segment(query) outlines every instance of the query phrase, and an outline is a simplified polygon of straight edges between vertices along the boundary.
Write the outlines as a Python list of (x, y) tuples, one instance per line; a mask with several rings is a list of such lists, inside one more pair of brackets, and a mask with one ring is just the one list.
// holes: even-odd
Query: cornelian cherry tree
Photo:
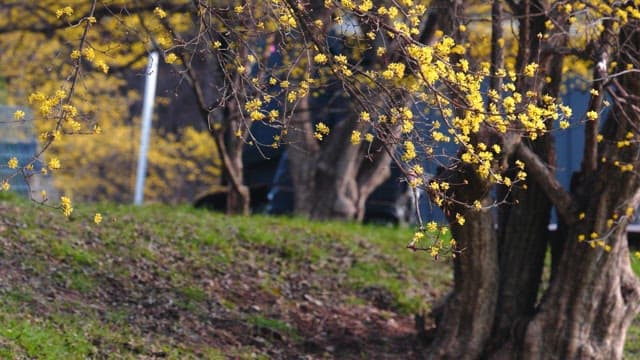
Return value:
[[(638, 115), (632, 101), (637, 96), (638, 4), (634, 2), (568, 1), (495, 1), (488, 5), (457, 1), (432, 1), (425, 5), (410, 0), (376, 5), (369, 1), (287, 2), (272, 1), (265, 9), (276, 14), (279, 50), (292, 61), (286, 63), (287, 84), (278, 88), (285, 97), (265, 95), (283, 104), (282, 125), (284, 138), (314, 161), (297, 173), (294, 156), (294, 182), (299, 188), (328, 183), (321, 177), (335, 169), (334, 184), (346, 184), (344, 194), (358, 194), (360, 169), (368, 160), (351, 160), (365, 154), (390, 157), (402, 167), (411, 186), (426, 190), (435, 204), (443, 209), (451, 225), (452, 240), (448, 243), (425, 236), (439, 229), (431, 223), (417, 232), (409, 247), (427, 249), (433, 254), (454, 251), (455, 288), (438, 312), (438, 326), (428, 356), (434, 358), (621, 358), (625, 332), (639, 306), (638, 281), (630, 270), (625, 230), (640, 200), (640, 186), (636, 172)], [(586, 131), (581, 171), (574, 175), (571, 188), (563, 188), (555, 176), (554, 132), (573, 126)], [(309, 120), (314, 92), (329, 88), (336, 81), (356, 112), (332, 128)], [(563, 82), (573, 75), (589, 83), (591, 98), (586, 114), (575, 114), (559, 100)], [(251, 118), (262, 119), (264, 93), (247, 100), (246, 110)], [(337, 51), (333, 46), (335, 28), (354, 27), (352, 37)], [(547, 228), (553, 206), (560, 217), (559, 238), (552, 242)], [(549, 284), (542, 289), (541, 278), (545, 254), (550, 247), (553, 259)], [(300, 205), (318, 216), (322, 201), (310, 195)], [(248, 19), (259, 8), (246, 5), (232, 9)], [(441, 164), (435, 177), (425, 175), (424, 161)], [(256, 88), (268, 93), (271, 79), (255, 78)], [(456, 153), (446, 153), (439, 143), (453, 143), (459, 148)], [(591, 68), (591, 75), (572, 70), (571, 63)], [(322, 191), (325, 200), (347, 199)], [(343, 209), (344, 203), (332, 202), (333, 209)], [(329, 144), (323, 152), (318, 138)], [(258, 30), (264, 17), (255, 16)], [(340, 154), (335, 159), (328, 156), (332, 151)]]

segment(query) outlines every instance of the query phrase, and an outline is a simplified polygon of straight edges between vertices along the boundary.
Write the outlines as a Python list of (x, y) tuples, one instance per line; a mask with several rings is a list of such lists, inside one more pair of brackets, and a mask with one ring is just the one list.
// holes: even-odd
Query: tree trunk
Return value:
[[(334, 110), (339, 114), (333, 115), (312, 110), (308, 96), (300, 102), (301, 111), (293, 115), (291, 123), (292, 129), (288, 136), (289, 146), (289, 161), (294, 189), (294, 213), (314, 219), (350, 219), (361, 220), (364, 215), (366, 198), (388, 178), (390, 158), (383, 148), (382, 144), (377, 142), (372, 145), (368, 155), (369, 145), (353, 145), (350, 141), (350, 136), (353, 130), (365, 130), (354, 112), (349, 109), (340, 108), (336, 109), (331, 106), (324, 106), (322, 111)], [(332, 116), (341, 118), (337, 124), (332, 127), (329, 135), (319, 142), (313, 137), (313, 121), (312, 114), (322, 119)]]
[(566, 242), (563, 264), (551, 285), (549, 292), (538, 313), (528, 327), (524, 339), (524, 359), (542, 359), (553, 358), (576, 359), (621, 359), (627, 329), (640, 308), (640, 283), (630, 268), (625, 227), (621, 227), (608, 238), (612, 248), (610, 252), (592, 248), (585, 243), (579, 243), (576, 239), (581, 230), (575, 227)]
[(288, 132), (287, 139), (290, 144), (288, 148), (288, 158), (294, 193), (294, 213), (302, 215), (309, 215), (314, 205), (312, 197), (315, 189), (315, 168), (317, 161), (319, 149), (319, 145), (313, 136), (313, 124), (311, 114), (309, 96), (300, 100), (299, 111), (295, 113), (291, 116), (290, 124), (292, 129)]
[[(436, 337), (426, 354), (428, 359), (476, 359), (481, 355), (490, 336), (496, 307), (498, 284), (498, 265), (497, 240), (492, 212), (488, 210), (476, 211), (470, 210), (463, 214), (466, 221), (463, 226), (455, 225), (451, 227), (452, 235), (458, 242), (459, 255), (454, 259), (454, 276), (455, 284), (453, 292), (445, 303), (442, 319), (439, 323)], [(487, 207), (492, 201), (491, 197), (485, 197), (481, 202)]]
[[(640, 283), (630, 267), (626, 228), (632, 217), (632, 213), (640, 204), (640, 181), (636, 173), (622, 170), (619, 164), (637, 164), (637, 157), (640, 147), (636, 141), (620, 148), (616, 142), (637, 131), (640, 117), (629, 94), (640, 94), (640, 77), (635, 72), (620, 76), (618, 92), (612, 92), (616, 102), (601, 130), (603, 140), (597, 148), (596, 159), (606, 159), (595, 164), (583, 163), (583, 171), (575, 176), (572, 191), (577, 202), (584, 211), (584, 220), (567, 225), (567, 234), (557, 267), (547, 293), (526, 333), (524, 358), (537, 359), (549, 357), (591, 359), (621, 359), (626, 332), (631, 322), (640, 309)], [(640, 37), (636, 29), (622, 29), (620, 41), (629, 47), (622, 57), (622, 63), (632, 63), (640, 45)], [(585, 148), (585, 159), (593, 156), (586, 155), (593, 150)]]
[(243, 165), (242, 155), (246, 133), (239, 137), (235, 134), (242, 128), (240, 105), (235, 102), (230, 102), (225, 108), (223, 121), (225, 125), (219, 129), (212, 129), (212, 133), (222, 161), (223, 167), (223, 175), (228, 187), (226, 209), (226, 214), (235, 214), (248, 215), (250, 212), (250, 192), (248, 187), (244, 183)]
[(535, 183), (530, 183), (528, 190), (514, 189), (515, 194), (509, 199), (518, 199), (518, 203), (508, 206), (506, 223), (499, 239), (498, 249), (500, 276), (500, 283), (495, 322), (490, 345), (485, 353), (492, 358), (503, 358), (505, 353), (515, 354), (520, 344), (514, 343), (514, 339), (520, 338), (528, 319), (533, 315), (537, 301), (549, 233), (547, 227), (550, 217), (551, 206), (550, 202)]

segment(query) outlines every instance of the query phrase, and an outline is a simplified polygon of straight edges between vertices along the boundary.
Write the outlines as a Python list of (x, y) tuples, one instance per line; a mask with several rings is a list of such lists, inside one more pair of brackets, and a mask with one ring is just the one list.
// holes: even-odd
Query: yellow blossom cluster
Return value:
[(358, 145), (360, 144), (362, 140), (362, 136), (360, 131), (357, 130), (353, 130), (351, 136), (350, 140), (353, 145)]
[(74, 11), (72, 7), (68, 6), (56, 10), (56, 17), (59, 18), (63, 17), (64, 16), (68, 16), (66, 17), (73, 15)]
[(9, 159), (7, 163), (7, 167), (10, 169), (15, 169), (19, 166), (18, 159), (15, 157), (13, 157)]
[(69, 217), (72, 213), (74, 209), (73, 209), (72, 205), (71, 200), (69, 197), (63, 196), (60, 199), (60, 207), (63, 213), (66, 217)]
[(606, 252), (610, 252), (612, 249), (611, 245), (606, 243), (605, 238), (600, 236), (597, 232), (590, 232), (588, 240), (586, 234), (578, 234), (578, 242), (586, 242), (592, 248), (597, 248), (597, 247), (601, 248)]
[(320, 123), (316, 124), (315, 129), (314, 137), (319, 140), (323, 140), (324, 136), (327, 136), (330, 132), (330, 130), (328, 126), (322, 122), (318, 122)]
[(258, 121), (262, 120), (266, 118), (265, 114), (261, 112), (262, 101), (260, 99), (256, 98), (249, 101), (245, 104), (245, 109), (249, 114), (250, 119), (253, 121)]

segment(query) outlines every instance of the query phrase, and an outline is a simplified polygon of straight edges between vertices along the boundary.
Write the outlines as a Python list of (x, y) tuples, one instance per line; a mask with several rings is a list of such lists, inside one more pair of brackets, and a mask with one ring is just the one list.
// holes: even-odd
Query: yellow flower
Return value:
[(625, 209), (625, 214), (627, 217), (631, 217), (634, 213), (635, 212), (634, 208), (630, 207), (627, 207), (626, 211)]
[(456, 213), (456, 222), (461, 226), (463, 226), (464, 225), (466, 221), (464, 217), (458, 213)]
[(357, 145), (360, 144), (361, 140), (361, 132), (356, 130), (354, 130), (351, 135), (351, 139), (350, 140), (353, 145)]
[(106, 74), (109, 70), (109, 66), (102, 60), (98, 60), (95, 64), (97, 68), (101, 71)]
[(102, 215), (100, 213), (96, 213), (94, 216), (94, 220), (93, 220), (95, 224), (100, 224), (102, 221)]
[(324, 136), (328, 135), (330, 133), (330, 129), (323, 123), (321, 122), (317, 124), (316, 123), (314, 137), (319, 140), (322, 140)]
[(257, 110), (250, 112), (250, 119), (253, 121), (260, 121), (262, 120), (267, 116)]
[(155, 15), (162, 19), (164, 19), (167, 15), (165, 11), (161, 8), (160, 7), (156, 7), (153, 12)]
[(95, 50), (92, 48), (89, 47), (82, 49), (82, 54), (87, 60), (92, 61), (95, 59)]
[(69, 217), (73, 211), (72, 203), (71, 202), (70, 198), (69, 198), (65, 196), (60, 197), (61, 207), (63, 214), (67, 217)]
[(53, 159), (52, 157), (48, 163), (48, 167), (52, 170), (55, 170), (60, 169), (61, 165), (59, 159), (55, 157)]
[(57, 18), (61, 18), (63, 16), (70, 16), (73, 14), (74, 10), (69, 6), (65, 6), (67, 7), (61, 8), (56, 10), (56, 16)]
[(517, 174), (517, 179), (521, 181), (524, 181), (526, 179), (527, 175), (527, 173), (523, 171), (519, 171)]
[(262, 102), (260, 99), (256, 98), (247, 102), (245, 105), (245, 110), (248, 110), (246, 111), (251, 112), (256, 111), (260, 109), (263, 103)]
[(430, 250), (430, 254), (432, 257), (436, 257), (437, 256), (439, 252), (439, 248), (436, 246), (432, 246)]
[(586, 118), (591, 121), (593, 121), (597, 119), (598, 117), (598, 113), (594, 111), (590, 111), (586, 113)]
[(319, 64), (324, 64), (328, 61), (327, 56), (321, 53), (314, 55), (314, 61)]
[(10, 188), (10, 184), (5, 180), (3, 180), (2, 185), (1, 183), (0, 188), (4, 191), (8, 191)]
[(7, 166), (11, 169), (16, 169), (18, 166), (18, 161), (16, 157), (12, 157), (7, 163)]
[(402, 126), (402, 133), (409, 133), (413, 130), (414, 126), (413, 122), (411, 121), (403, 121)]
[(25, 112), (21, 110), (18, 110), (14, 112), (14, 119), (17, 121), (24, 119), (25, 115)]
[(168, 64), (172, 64), (176, 62), (178, 58), (174, 53), (169, 53), (165, 58), (165, 62)]
[(415, 158), (416, 156), (415, 148), (414, 144), (410, 141), (405, 141), (403, 145), (404, 145), (404, 152), (402, 156), (402, 160), (405, 161), (409, 161)]

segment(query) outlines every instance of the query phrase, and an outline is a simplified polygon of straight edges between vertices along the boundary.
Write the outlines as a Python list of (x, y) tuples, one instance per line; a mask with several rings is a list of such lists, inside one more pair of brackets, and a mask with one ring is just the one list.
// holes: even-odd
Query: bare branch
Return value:
[(565, 190), (562, 185), (557, 179), (555, 175), (543, 161), (528, 147), (524, 143), (520, 143), (516, 150), (517, 155), (521, 160), (525, 162), (529, 174), (533, 177), (535, 181), (539, 183), (556, 208), (559, 215), (566, 224), (573, 224), (576, 220), (575, 211), (575, 203), (570, 193)]

